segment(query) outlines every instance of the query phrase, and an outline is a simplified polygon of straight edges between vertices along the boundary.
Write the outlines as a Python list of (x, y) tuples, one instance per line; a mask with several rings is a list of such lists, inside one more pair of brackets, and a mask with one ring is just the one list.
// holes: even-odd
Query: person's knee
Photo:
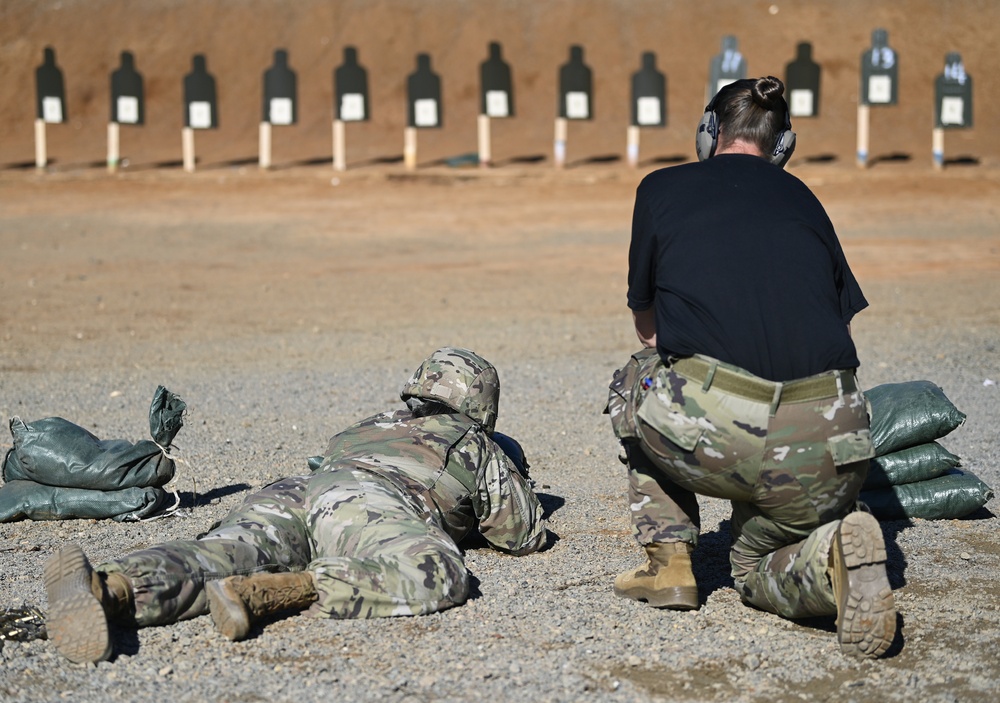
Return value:
[(460, 556), (445, 552), (425, 553), (418, 563), (416, 572), (420, 577), (419, 587), (414, 590), (412, 597), (425, 603), (436, 603), (435, 611), (464, 603), (469, 596), (469, 584), (468, 573)]

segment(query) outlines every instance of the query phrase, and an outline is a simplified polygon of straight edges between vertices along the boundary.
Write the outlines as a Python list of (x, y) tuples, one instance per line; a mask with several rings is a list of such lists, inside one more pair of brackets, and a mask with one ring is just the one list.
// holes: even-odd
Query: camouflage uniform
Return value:
[[(468, 594), (468, 575), (457, 543), (476, 527), (493, 548), (520, 556), (542, 547), (545, 536), (541, 507), (529, 484), (491, 437), (500, 386), (480, 388), (461, 386), (487, 402), (480, 408), (475, 398), (449, 397), (449, 388), (435, 383), (437, 359), (431, 358), (405, 387), (402, 396), (448, 400), (459, 412), (419, 416), (409, 410), (382, 413), (362, 421), (331, 438), (322, 466), (312, 474), (283, 479), (251, 495), (226, 518), (196, 540), (176, 541), (143, 550), (97, 567), (98, 572), (125, 574), (134, 592), (135, 622), (141, 626), (167, 623), (207, 613), (206, 581), (261, 572), (310, 570), (314, 576), (318, 598), (311, 609), (316, 614), (336, 618), (364, 618), (429, 613), (464, 602)], [(455, 358), (455, 350), (444, 350), (446, 357)]]
[(653, 349), (636, 354), (613, 378), (608, 409), (617, 436), (624, 442), (629, 468), (629, 492), (635, 536), (641, 545), (677, 541), (696, 543), (700, 527), (697, 493), (733, 501), (731, 566), (736, 588), (745, 602), (789, 618), (834, 614), (838, 611), (827, 572), (830, 547), (840, 519), (853, 510), (872, 455), (866, 401), (851, 372), (833, 371), (782, 385), (763, 380), (731, 365), (698, 355), (665, 365)]

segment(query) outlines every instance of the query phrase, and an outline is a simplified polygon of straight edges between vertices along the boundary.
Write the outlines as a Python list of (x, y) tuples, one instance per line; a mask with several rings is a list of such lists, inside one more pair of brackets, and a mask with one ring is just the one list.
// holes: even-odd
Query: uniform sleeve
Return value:
[(830, 229), (836, 247), (834, 255), (835, 278), (839, 300), (841, 318), (845, 324), (849, 324), (856, 314), (867, 308), (869, 304), (863, 293), (861, 288), (849, 266), (839, 240), (833, 232), (832, 223)]
[(631, 238), (628, 260), (628, 307), (633, 310), (642, 311), (651, 308), (655, 299), (655, 272), (654, 265), (656, 260), (655, 241), (650, 223), (649, 208), (644, 194), (644, 190), (641, 186), (637, 191), (633, 214)]
[(865, 309), (869, 304), (841, 251), (841, 266), (838, 279), (841, 316), (845, 323), (849, 323), (855, 315)]
[(521, 555), (534, 552), (544, 545), (546, 532), (540, 503), (527, 481), (516, 470), (501, 450), (486, 435), (479, 435), (483, 444), (481, 456), (483, 460), (477, 472), (477, 487), (472, 499), (481, 534), (495, 549), (516, 555)]

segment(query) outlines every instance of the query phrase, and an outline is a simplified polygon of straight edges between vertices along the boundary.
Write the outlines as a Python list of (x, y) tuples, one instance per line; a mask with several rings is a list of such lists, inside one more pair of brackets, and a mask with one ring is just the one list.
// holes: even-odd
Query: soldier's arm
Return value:
[(479, 435), (481, 462), (477, 472), (477, 485), (472, 500), (480, 531), (493, 548), (518, 556), (536, 551), (544, 545), (546, 535), (541, 506), (527, 480), (520, 475), (501, 450), (486, 435)]

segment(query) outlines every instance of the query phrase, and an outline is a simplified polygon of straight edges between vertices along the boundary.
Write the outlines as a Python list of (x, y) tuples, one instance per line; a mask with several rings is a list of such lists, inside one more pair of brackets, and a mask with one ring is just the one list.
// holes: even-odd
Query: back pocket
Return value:
[(869, 429), (860, 429), (851, 432), (831, 437), (827, 440), (828, 449), (832, 457), (834, 465), (839, 466), (869, 459), (875, 456), (875, 453)]

